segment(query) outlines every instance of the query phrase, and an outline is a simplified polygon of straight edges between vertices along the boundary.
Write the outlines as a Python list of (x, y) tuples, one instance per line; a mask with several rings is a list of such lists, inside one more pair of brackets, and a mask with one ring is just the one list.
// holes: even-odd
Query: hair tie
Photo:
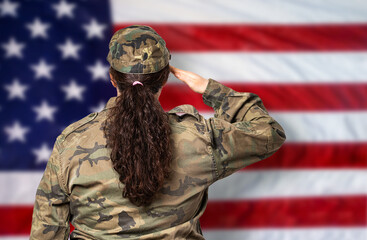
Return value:
[(143, 86), (143, 84), (139, 81), (134, 81), (132, 85), (135, 86), (133, 85), (139, 84)]

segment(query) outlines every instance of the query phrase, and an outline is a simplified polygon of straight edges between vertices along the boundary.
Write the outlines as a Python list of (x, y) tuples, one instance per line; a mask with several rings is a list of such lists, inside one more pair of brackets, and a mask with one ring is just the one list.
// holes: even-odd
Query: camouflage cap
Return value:
[(118, 30), (111, 38), (109, 45), (109, 52), (107, 58), (107, 60), (114, 69), (123, 73), (132, 73), (145, 74), (157, 72), (164, 68), (168, 64), (171, 57), (169, 50), (166, 47), (166, 43), (156, 31), (148, 26), (138, 25), (134, 25)]

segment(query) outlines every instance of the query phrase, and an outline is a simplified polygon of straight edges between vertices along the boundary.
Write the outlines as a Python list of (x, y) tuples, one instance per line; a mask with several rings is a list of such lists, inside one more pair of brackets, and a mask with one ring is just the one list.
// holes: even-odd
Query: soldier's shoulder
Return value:
[(98, 112), (94, 112), (89, 114), (77, 121), (72, 123), (65, 128), (58, 137), (57, 140), (57, 141), (59, 144), (60, 145), (64, 142), (74, 134), (76, 134), (84, 132), (92, 125), (97, 122), (96, 119), (99, 113)]
[(180, 105), (168, 111), (168, 114), (177, 116), (177, 119), (182, 120), (187, 117), (193, 117), (190, 119), (198, 121), (202, 121), (203, 117), (203, 116), (199, 114), (198, 110), (193, 106), (188, 104), (183, 104), (185, 105)]
[(185, 105), (180, 105), (168, 111), (168, 113), (171, 117), (170, 118), (170, 122), (171, 126), (177, 127), (179, 133), (187, 132), (190, 132), (195, 134), (196, 135), (200, 136), (204, 136), (208, 130), (207, 126), (206, 125), (205, 119), (198, 111), (194, 106), (187, 104), (183, 104)]

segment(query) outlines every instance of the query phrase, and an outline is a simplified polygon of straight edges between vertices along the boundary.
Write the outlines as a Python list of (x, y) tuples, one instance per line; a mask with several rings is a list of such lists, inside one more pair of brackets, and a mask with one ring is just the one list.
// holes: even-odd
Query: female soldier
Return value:
[[(217, 180), (228, 176), (242, 168), (265, 158), (277, 151), (285, 140), (285, 135), (281, 126), (269, 116), (260, 98), (255, 94), (237, 92), (212, 79), (206, 79), (196, 74), (169, 66), (170, 54), (163, 39), (151, 28), (147, 26), (134, 25), (117, 31), (110, 40), (108, 57), (111, 81), (117, 92), (117, 96), (110, 98), (105, 107), (101, 112), (91, 114), (67, 127), (58, 137), (36, 194), (31, 234), (31, 239), (68, 239), (70, 222), (75, 228), (69, 239), (203, 239), (199, 221), (206, 207), (208, 187)], [(169, 70), (195, 92), (202, 94), (203, 102), (215, 110), (215, 117), (204, 119), (192, 105), (181, 105), (165, 113), (158, 100), (161, 91), (168, 78)]]

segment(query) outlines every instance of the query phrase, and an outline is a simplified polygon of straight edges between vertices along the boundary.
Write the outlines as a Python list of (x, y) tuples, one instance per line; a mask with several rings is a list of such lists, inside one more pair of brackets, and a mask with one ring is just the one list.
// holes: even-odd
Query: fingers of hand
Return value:
[(200, 81), (201, 77), (198, 75), (192, 72), (191, 72), (176, 68), (170, 65), (170, 69), (171, 71), (175, 76), (177, 78), (182, 81), (183, 81), (190, 85), (195, 84), (196, 82)]
[(181, 70), (170, 65), (170, 69), (171, 73), (175, 75), (175, 77), (180, 78), (181, 76), (180, 72)]
[(175, 73), (177, 68), (173, 67), (175, 66), (170, 65), (169, 67), (171, 72), (174, 74)]
[(172, 68), (171, 72), (173, 73), (175, 77), (182, 81), (186, 81), (188, 77), (187, 74), (187, 72), (183, 70), (176, 68)]

